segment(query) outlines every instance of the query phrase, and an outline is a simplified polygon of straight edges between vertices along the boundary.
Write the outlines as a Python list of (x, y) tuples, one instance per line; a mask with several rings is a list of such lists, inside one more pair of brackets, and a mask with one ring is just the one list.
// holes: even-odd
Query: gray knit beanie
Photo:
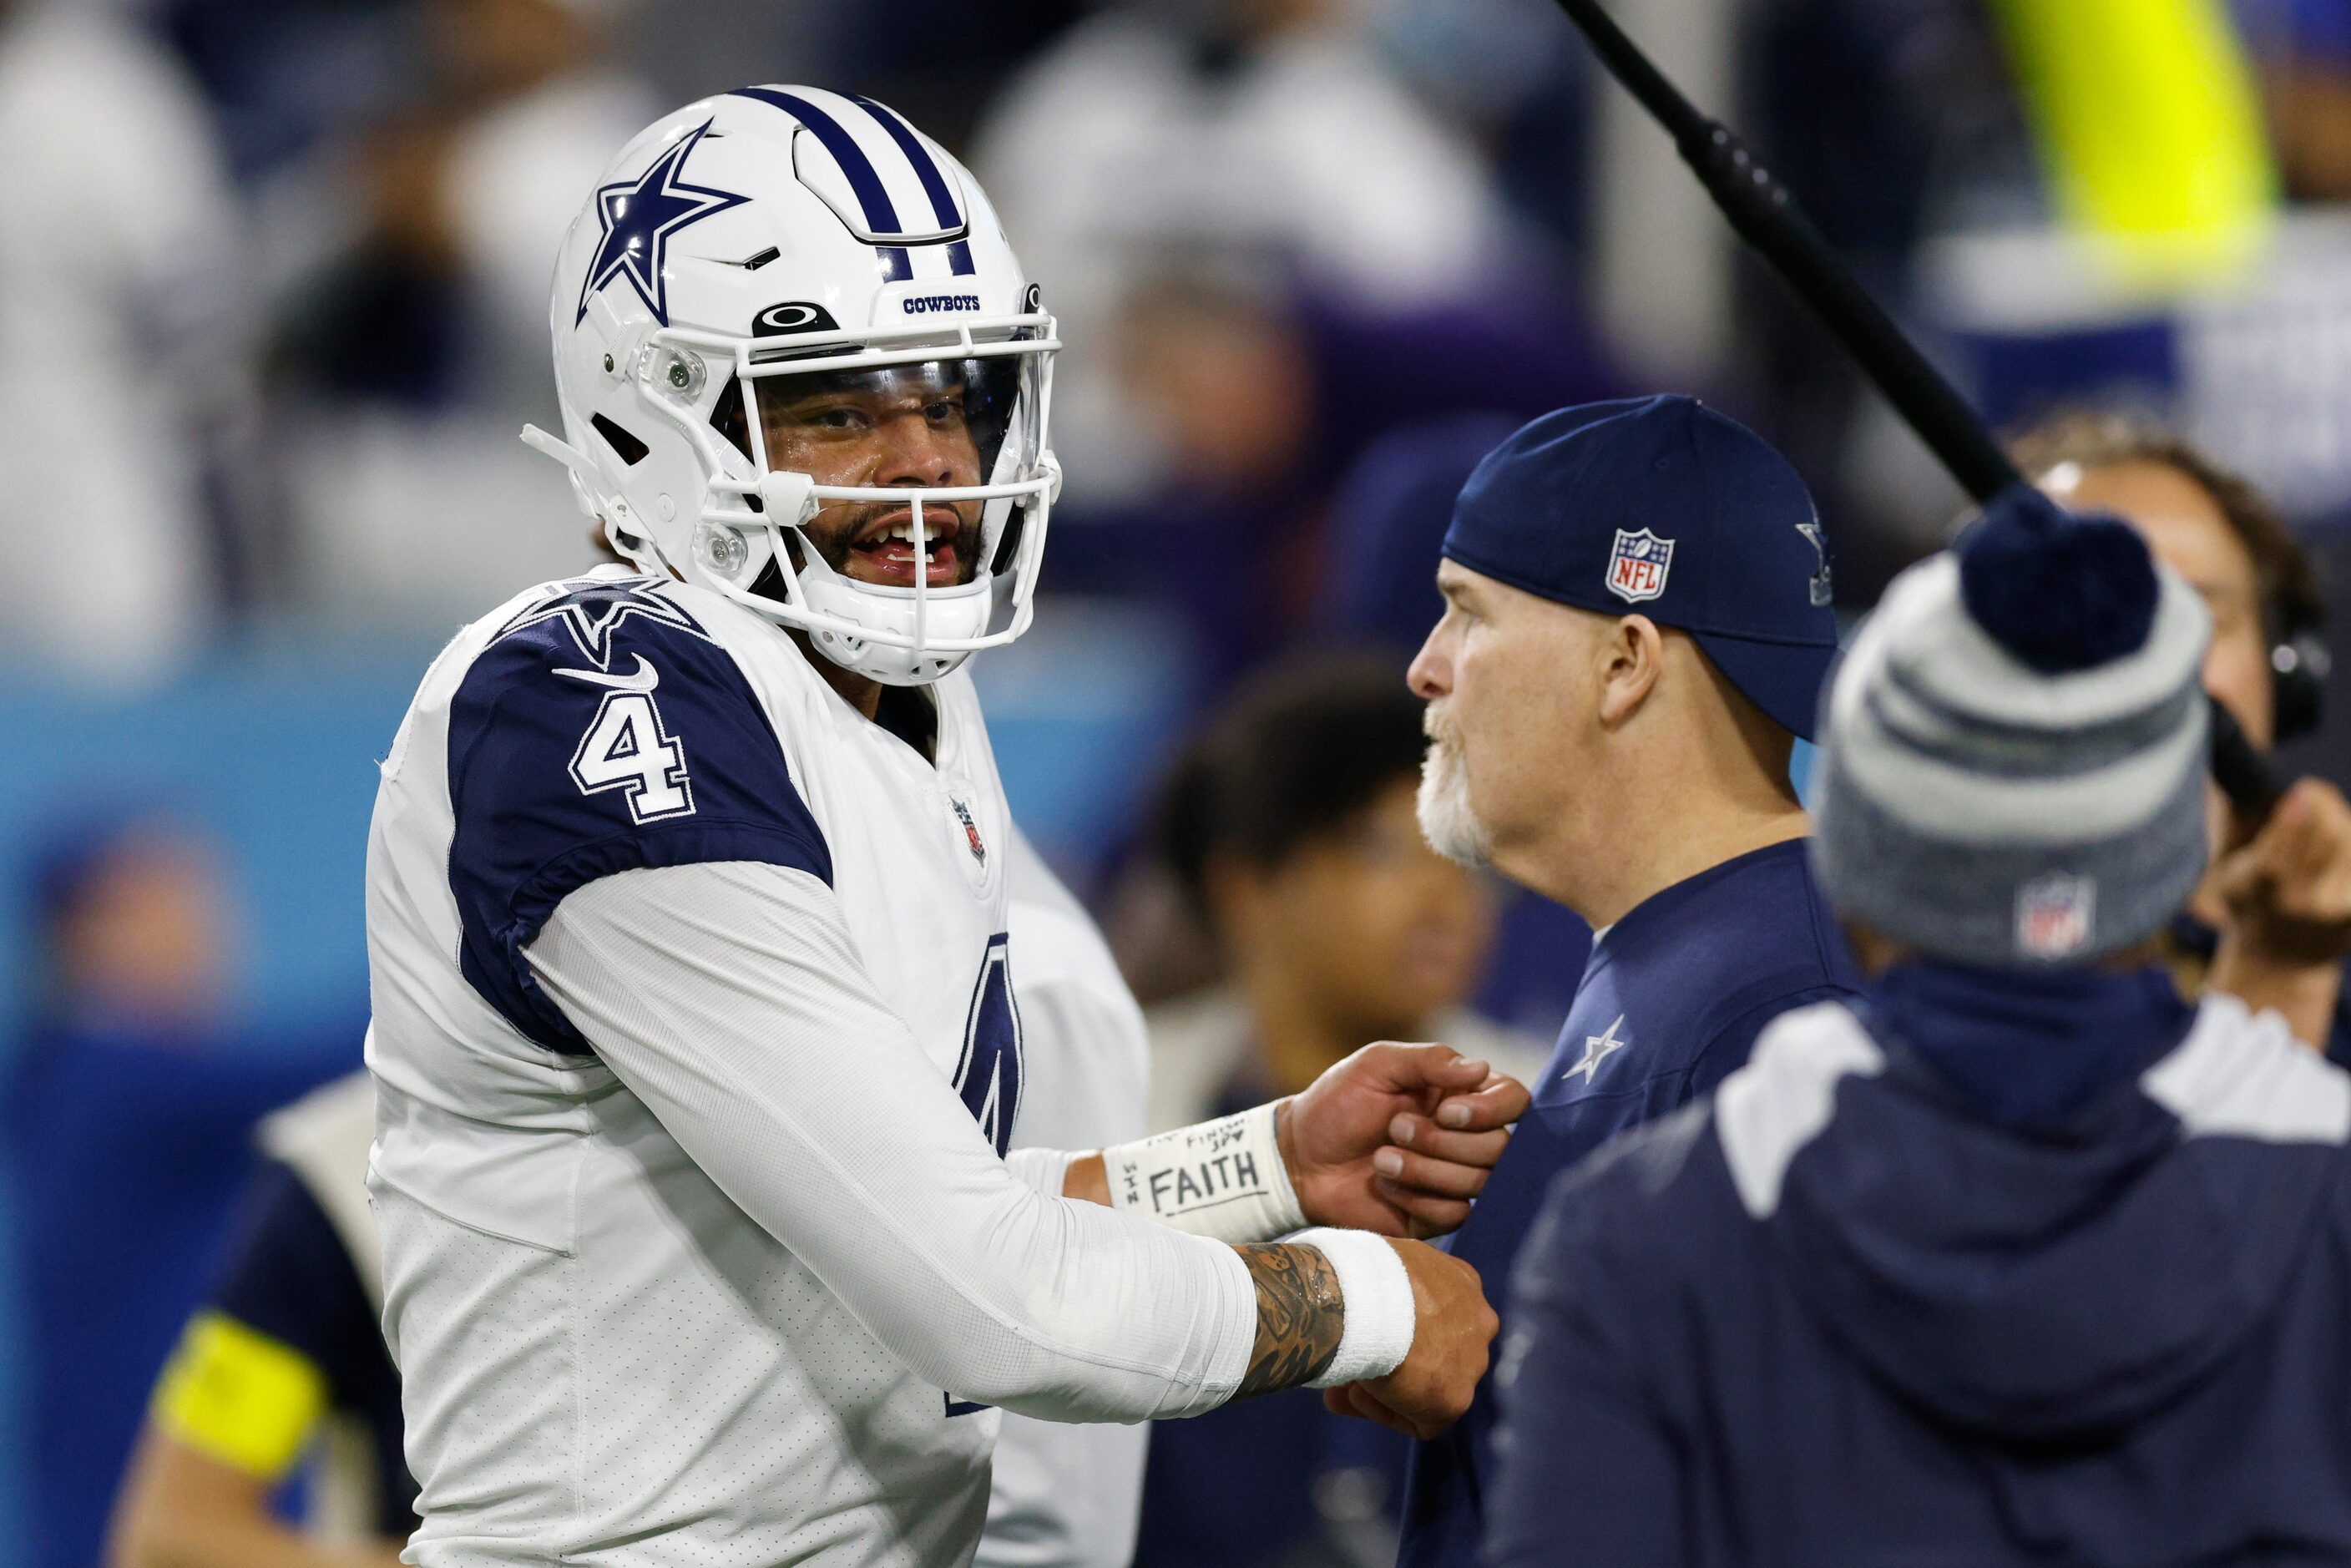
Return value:
[(1997, 497), (1962, 543), (1897, 577), (1839, 665), (1824, 700), (1814, 808), (1816, 872), (1835, 906), (1931, 956), (2014, 968), (2084, 961), (2126, 948), (2161, 928), (2183, 905), (2208, 862), (2204, 780), (2209, 711), (2199, 676), (2210, 625), (2201, 599), (2118, 519), (2065, 515), (2036, 492), (2018, 488)]

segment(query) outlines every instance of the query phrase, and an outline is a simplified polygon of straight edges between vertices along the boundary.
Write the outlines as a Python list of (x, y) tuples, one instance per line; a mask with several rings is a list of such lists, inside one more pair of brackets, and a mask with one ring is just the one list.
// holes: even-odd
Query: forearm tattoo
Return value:
[(1258, 1333), (1249, 1366), (1234, 1397), (1238, 1398), (1300, 1385), (1321, 1375), (1332, 1362), (1341, 1342), (1344, 1317), (1343, 1299), (1336, 1272), (1319, 1249), (1301, 1244), (1243, 1245), (1238, 1249), (1255, 1283), (1259, 1311)]

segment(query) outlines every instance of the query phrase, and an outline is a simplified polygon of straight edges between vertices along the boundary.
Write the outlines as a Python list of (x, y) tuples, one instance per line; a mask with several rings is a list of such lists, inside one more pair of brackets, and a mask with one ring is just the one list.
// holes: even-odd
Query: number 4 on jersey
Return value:
[(613, 789), (624, 791), (632, 818), (639, 824), (693, 812), (694, 807), (683, 745), (664, 731), (653, 698), (645, 693), (615, 691), (606, 694), (571, 762), (570, 771), (581, 792), (591, 795)]

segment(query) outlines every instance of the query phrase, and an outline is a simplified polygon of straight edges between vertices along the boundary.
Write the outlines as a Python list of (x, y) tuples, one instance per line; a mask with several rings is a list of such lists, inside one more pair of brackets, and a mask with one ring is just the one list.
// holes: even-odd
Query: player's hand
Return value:
[(1280, 1104), (1276, 1124), (1282, 1155), (1301, 1207), (1311, 1223), (1417, 1239), (1440, 1234), (1460, 1226), (1508, 1142), (1507, 1126), (1525, 1113), (1531, 1099), (1523, 1085), (1443, 1046), (1382, 1043), (1366, 1046), (1323, 1073), (1307, 1091)]
[(2351, 954), (2351, 806), (2332, 784), (2304, 778), (2286, 791), (2265, 825), (2250, 841), (2221, 859), (2216, 883), (2230, 913), (2225, 938), (2245, 957), (2282, 967), (2333, 967)]
[(1325, 1389), (1325, 1405), (1335, 1413), (1364, 1417), (1422, 1440), (1437, 1436), (1465, 1413), (1488, 1366), (1491, 1343), (1499, 1328), (1499, 1318), (1486, 1300), (1474, 1267), (1417, 1241), (1393, 1241), (1412, 1281), (1416, 1309), (1415, 1336), (1405, 1360), (1386, 1377)]

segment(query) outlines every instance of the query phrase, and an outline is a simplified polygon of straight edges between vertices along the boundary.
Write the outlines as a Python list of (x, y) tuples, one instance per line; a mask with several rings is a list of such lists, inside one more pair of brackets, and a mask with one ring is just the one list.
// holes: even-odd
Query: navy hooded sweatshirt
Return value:
[(2159, 972), (2022, 977), (1921, 965), (1888, 973), (1856, 1003), (1827, 1003), (1782, 1017), (1716, 1095), (1617, 1142), (1558, 1181), (1521, 1255), (1502, 1367), (1498, 1472), (1488, 1512), (1488, 1562), (1498, 1566), (1793, 1568), (2351, 1563), (2351, 1078), (2228, 998), (2187, 1009)]

